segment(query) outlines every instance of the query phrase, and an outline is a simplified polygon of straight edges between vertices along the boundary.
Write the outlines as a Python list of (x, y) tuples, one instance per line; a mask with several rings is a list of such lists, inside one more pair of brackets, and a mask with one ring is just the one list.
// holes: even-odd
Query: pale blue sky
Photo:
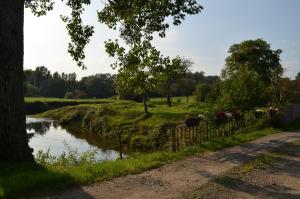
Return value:
[[(174, 56), (178, 55), (186, 57), (194, 61), (193, 71), (203, 71), (208, 75), (219, 75), (224, 65), (224, 60), (227, 55), (227, 51), (230, 45), (249, 39), (263, 38), (270, 43), (273, 49), (282, 49), (282, 63), (286, 71), (286, 75), (292, 78), (300, 71), (300, 0), (203, 0), (199, 3), (204, 6), (203, 12), (196, 16), (189, 16), (180, 27), (173, 27), (168, 30), (166, 39), (155, 39), (154, 43), (159, 50), (166, 56)], [(67, 44), (69, 40), (65, 27), (58, 15), (68, 13), (68, 11), (59, 0), (56, 4), (55, 10), (49, 13), (46, 17), (36, 18), (27, 9), (25, 12), (25, 53), (24, 62), (25, 68), (34, 68), (39, 65), (44, 65), (52, 71), (67, 72), (76, 72), (79, 77), (96, 73), (115, 72), (111, 69), (110, 64), (113, 60), (106, 55), (103, 42), (110, 38), (117, 38), (119, 32), (110, 30), (105, 25), (98, 23), (96, 15), (96, 10), (103, 7), (102, 0), (92, 0), (92, 5), (87, 8), (85, 18), (86, 22), (95, 26), (96, 31), (91, 41), (86, 50), (86, 58), (85, 62), (89, 69), (83, 71), (78, 68), (67, 53)]]

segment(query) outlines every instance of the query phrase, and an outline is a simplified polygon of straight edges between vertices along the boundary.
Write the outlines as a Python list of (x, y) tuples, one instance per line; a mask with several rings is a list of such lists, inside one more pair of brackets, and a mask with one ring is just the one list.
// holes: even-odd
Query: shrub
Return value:
[(75, 97), (73, 93), (71, 92), (66, 92), (64, 98), (69, 99), (74, 99)]
[(151, 147), (149, 143), (150, 143), (148, 136), (144, 135), (136, 135), (131, 138), (130, 145), (132, 149), (136, 149), (139, 150), (137, 149), (147, 150)]
[(208, 84), (204, 83), (199, 83), (201, 84), (198, 84), (196, 88), (194, 93), (195, 97), (195, 99), (199, 102), (204, 102), (207, 98), (209, 94), (210, 90), (210, 88)]

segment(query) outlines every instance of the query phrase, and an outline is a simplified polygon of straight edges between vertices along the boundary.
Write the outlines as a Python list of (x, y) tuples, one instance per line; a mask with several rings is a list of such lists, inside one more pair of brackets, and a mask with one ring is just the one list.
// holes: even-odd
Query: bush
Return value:
[(88, 96), (86, 92), (85, 91), (77, 90), (76, 89), (75, 94), (76, 98), (79, 99), (84, 99), (88, 98)]
[(38, 88), (33, 85), (29, 83), (27, 83), (26, 86), (25, 90), (26, 88), (25, 96), (28, 97), (35, 97), (40, 96), (40, 93)]
[(209, 94), (210, 90), (210, 88), (208, 84), (204, 83), (199, 83), (201, 84), (198, 84), (196, 88), (194, 93), (195, 97), (195, 99), (199, 102), (204, 102), (207, 98)]
[(74, 99), (75, 97), (73, 93), (71, 92), (66, 92), (64, 98), (69, 99)]
[(147, 150), (152, 147), (149, 145), (150, 141), (148, 137), (149, 136), (143, 135), (135, 135), (135, 136), (131, 138), (130, 145), (132, 149), (136, 149), (139, 150), (137, 149)]

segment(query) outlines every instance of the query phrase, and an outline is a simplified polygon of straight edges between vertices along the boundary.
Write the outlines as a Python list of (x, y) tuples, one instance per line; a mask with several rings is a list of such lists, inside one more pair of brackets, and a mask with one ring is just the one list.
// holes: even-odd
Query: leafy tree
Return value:
[(255, 71), (251, 70), (246, 67), (242, 67), (239, 71), (235, 72), (232, 76), (224, 81), (221, 86), (221, 102), (225, 109), (235, 109), (248, 110), (254, 107), (258, 106), (262, 106), (266, 104), (271, 96), (270, 95), (270, 91), (266, 90), (266, 86), (265, 88), (264, 83), (260, 78), (260, 75)]
[(71, 92), (66, 92), (64, 98), (69, 99), (74, 99), (75, 97), (73, 93)]
[(44, 81), (51, 79), (51, 74), (49, 70), (44, 66), (40, 66), (38, 67), (37, 67), (34, 73), (34, 78), (33, 76), (34, 83), (33, 81), (34, 86), (38, 87), (39, 89), (41, 84)]
[(168, 106), (171, 107), (171, 85), (175, 83), (176, 79), (177, 80), (183, 79), (186, 74), (193, 63), (189, 60), (185, 59), (182, 59), (178, 56), (170, 61), (169, 57), (165, 58), (161, 68), (156, 68), (159, 72), (158, 76), (160, 81), (162, 81), (165, 88), (165, 94), (166, 92)]
[(178, 85), (178, 89), (180, 89), (182, 93), (182, 96), (186, 96), (186, 101), (189, 102), (189, 95), (190, 97), (193, 93), (195, 89), (195, 85), (193, 83), (192, 79), (186, 78), (185, 78), (181, 80), (176, 84)]
[(65, 82), (66, 81), (60, 80), (45, 80), (47, 81), (43, 81), (40, 87), (40, 94), (45, 97), (49, 97), (62, 98), (64, 97), (67, 90), (67, 86)]
[(216, 103), (220, 97), (221, 95), (221, 89), (222, 83), (220, 79), (219, 79), (217, 80), (216, 80), (212, 83), (210, 87), (210, 91), (208, 97), (208, 101), (213, 102), (211, 103)]
[(148, 113), (147, 100), (149, 92), (156, 86), (156, 81), (155, 77), (153, 73), (153, 69), (159, 67), (162, 63), (162, 59), (159, 52), (153, 47), (151, 45), (147, 40), (142, 43), (137, 43), (126, 53), (124, 48), (119, 47), (117, 43), (107, 43), (106, 46), (108, 54), (113, 57), (115, 56), (115, 51), (119, 51), (117, 57), (118, 61), (113, 65), (113, 69), (119, 67), (118, 71), (117, 80), (117, 89), (119, 93), (123, 89), (127, 90), (133, 88), (134, 93), (139, 96), (142, 96), (144, 107), (144, 113)]
[[(24, 99), (23, 76), (24, 34), (23, 30), (24, 20), (24, 6), (31, 9), (34, 14), (38, 16), (45, 15), (47, 11), (52, 10), (54, 4), (52, 0), (11, 0), (7, 1), (0, 1), (1, 24), (0, 35), (0, 108), (1, 113), (0, 118), (0, 162), (34, 162), (31, 149), (29, 148), (28, 143), (25, 126), (25, 112)], [(103, 12), (99, 12), (99, 16), (111, 27), (116, 27), (116, 23), (120, 21), (124, 22), (124, 27), (121, 33), (128, 39), (137, 38), (138, 35), (146, 33), (159, 32), (160, 36), (165, 36), (165, 30), (169, 27), (166, 18), (172, 16), (174, 25), (179, 25), (185, 17), (185, 14), (196, 14), (203, 8), (194, 0), (175, 1), (171, 0), (161, 1), (151, 0), (147, 1), (131, 0), (109, 0)], [(83, 63), (85, 46), (89, 42), (94, 30), (92, 26), (83, 25), (81, 16), (84, 11), (83, 5), (90, 5), (90, 0), (65, 0), (67, 6), (71, 7), (71, 16), (62, 16), (63, 21), (67, 24), (67, 29), (71, 39), (68, 50), (72, 57), (80, 67), (85, 68)], [(124, 35), (132, 35), (130, 38)]]
[(222, 71), (222, 77), (224, 81), (222, 84), (222, 97), (223, 103), (227, 103), (228, 106), (237, 108), (246, 109), (256, 106), (266, 105), (268, 103), (278, 103), (280, 100), (280, 81), (283, 73), (283, 69), (280, 63), (280, 58), (281, 50), (273, 50), (270, 48), (270, 44), (261, 39), (251, 40), (244, 41), (239, 44), (232, 45), (229, 50), (230, 55), (226, 59), (225, 67)]
[(295, 79), (296, 81), (300, 81), (300, 72), (296, 75)]
[(115, 77), (114, 75), (106, 74), (97, 74), (91, 76), (83, 77), (79, 83), (80, 85), (80, 89), (86, 92), (88, 96), (88, 97), (105, 98), (113, 96), (116, 94), (115, 83)]
[(40, 93), (38, 88), (33, 85), (29, 83), (26, 83), (26, 89), (25, 96), (28, 97), (35, 97), (40, 96)]
[(120, 46), (118, 40), (106, 42), (106, 51), (111, 57), (115, 57), (118, 61), (111, 67), (115, 69), (118, 68), (117, 84), (118, 90), (131, 87), (134, 87), (135, 94), (143, 96), (144, 112), (148, 114), (147, 101), (147, 97), (149, 93), (157, 84), (157, 80), (154, 75), (157, 68), (161, 67), (167, 60), (162, 58), (159, 51), (156, 50), (151, 44), (154, 33), (158, 33), (161, 38), (166, 36), (165, 32), (169, 27), (168, 20), (164, 20), (168, 17), (173, 17), (173, 25), (180, 25), (186, 14), (196, 14), (200, 12), (202, 8), (195, 0), (179, 1), (158, 1), (154, 0), (144, 1), (135, 0), (131, 1), (121, 0), (119, 1), (114, 1), (106, 6), (102, 11), (98, 13), (99, 20), (104, 23), (110, 28), (115, 29), (120, 25), (120, 36), (129, 48), (130, 49), (126, 52), (125, 48)]
[(259, 74), (261, 80), (267, 84), (271, 84), (274, 71), (279, 76), (281, 76), (283, 72), (283, 69), (280, 63), (280, 55), (282, 51), (280, 49), (276, 50), (272, 50), (267, 42), (261, 39), (251, 40), (244, 41), (239, 44), (235, 44), (230, 47), (228, 52), (230, 55), (226, 59), (225, 67), (222, 71), (222, 78), (225, 79), (230, 78), (234, 73), (238, 71), (242, 68), (247, 68), (256, 72)]
[(204, 102), (208, 97), (210, 90), (210, 88), (208, 84), (204, 83), (199, 83), (201, 84), (198, 84), (194, 92), (195, 97), (197, 101), (202, 102)]
[(75, 90), (75, 94), (76, 98), (80, 99), (84, 99), (88, 98), (88, 96), (86, 92), (81, 90)]

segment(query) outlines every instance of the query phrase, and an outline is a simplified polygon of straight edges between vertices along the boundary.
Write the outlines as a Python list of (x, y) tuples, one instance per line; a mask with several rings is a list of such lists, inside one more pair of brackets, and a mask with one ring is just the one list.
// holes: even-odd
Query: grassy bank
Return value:
[(199, 103), (192, 101), (188, 103), (177, 98), (171, 107), (167, 107), (165, 99), (152, 99), (148, 102), (150, 114), (146, 115), (143, 112), (143, 104), (131, 101), (119, 100), (110, 103), (96, 104), (83, 104), (76, 106), (70, 106), (48, 111), (35, 116), (40, 117), (52, 118), (58, 121), (62, 125), (76, 127), (87, 133), (100, 133), (106, 137), (114, 138), (119, 131), (123, 134), (123, 143), (132, 145), (135, 148), (139, 147), (140, 149), (149, 150), (155, 149), (160, 139), (164, 126), (174, 123), (178, 124), (184, 122), (187, 116), (192, 113), (197, 114), (201, 113), (204, 114), (208, 112), (208, 105), (204, 103)]
[(246, 134), (238, 134), (231, 137), (215, 140), (198, 146), (187, 148), (186, 149), (176, 153), (166, 152), (158, 152), (146, 154), (121, 160), (111, 161), (107, 161), (100, 163), (77, 166), (45, 165), (31, 166), (33, 165), (17, 165), (13, 166), (9, 165), (4, 165), (0, 166), (0, 198), (15, 198), (19, 196), (26, 196), (26, 195), (51, 193), (65, 189), (71, 186), (76, 186), (97, 181), (101, 181), (124, 175), (140, 173), (147, 170), (152, 169), (197, 153), (202, 153), (208, 150), (218, 150), (227, 147), (238, 145), (242, 143), (250, 141), (260, 137), (279, 132), (280, 130), (272, 128), (262, 130)]
[(31, 97), (27, 97), (26, 99), (25, 97), (25, 102), (26, 114), (29, 115), (41, 113), (49, 110), (56, 109), (67, 106), (74, 106), (82, 104), (101, 104), (110, 103), (116, 101), (113, 99), (73, 99), (53, 98), (48, 98), (38, 97), (40, 98), (35, 97), (29, 98)]

